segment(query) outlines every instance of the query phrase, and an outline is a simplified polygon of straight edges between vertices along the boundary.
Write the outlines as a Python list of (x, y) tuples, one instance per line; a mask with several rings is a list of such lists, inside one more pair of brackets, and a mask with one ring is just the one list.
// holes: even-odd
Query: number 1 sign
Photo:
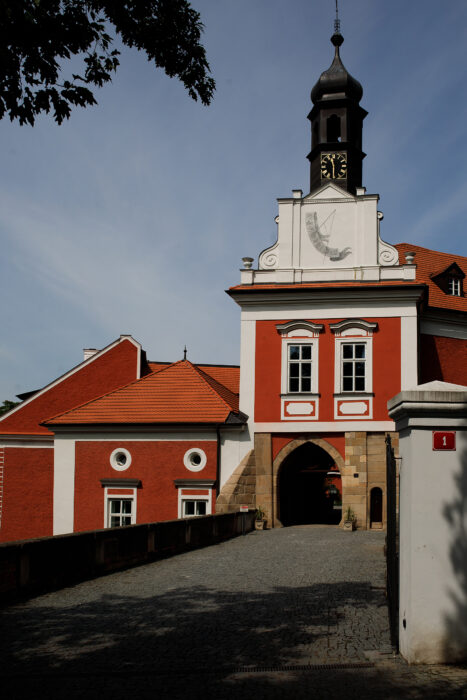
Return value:
[(456, 431), (433, 431), (433, 451), (438, 451), (445, 450), (456, 451)]

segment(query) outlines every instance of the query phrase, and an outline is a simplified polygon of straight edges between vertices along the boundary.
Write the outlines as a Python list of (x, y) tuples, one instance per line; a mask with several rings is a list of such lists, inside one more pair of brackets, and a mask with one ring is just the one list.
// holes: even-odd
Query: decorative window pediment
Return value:
[(374, 331), (378, 329), (378, 324), (375, 322), (370, 322), (360, 319), (347, 319), (336, 323), (330, 324), (331, 331), (338, 337), (358, 336), (363, 337), (371, 337)]
[(276, 325), (277, 330), (283, 338), (302, 337), (317, 338), (324, 328), (323, 324), (318, 324), (306, 321), (292, 321), (285, 323)]

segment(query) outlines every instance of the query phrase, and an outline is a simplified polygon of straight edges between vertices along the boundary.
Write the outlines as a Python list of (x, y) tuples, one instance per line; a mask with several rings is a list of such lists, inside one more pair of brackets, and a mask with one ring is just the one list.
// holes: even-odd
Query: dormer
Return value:
[(430, 276), (434, 283), (447, 295), (460, 297), (464, 296), (463, 283), (465, 276), (465, 274), (456, 262), (454, 262), (442, 270), (431, 274)]

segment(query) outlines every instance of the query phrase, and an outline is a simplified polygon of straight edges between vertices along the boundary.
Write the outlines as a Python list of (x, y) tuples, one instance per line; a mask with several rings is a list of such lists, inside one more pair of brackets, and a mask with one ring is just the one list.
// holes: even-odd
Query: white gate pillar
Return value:
[(400, 578), (399, 641), (401, 653), (409, 663), (451, 663), (467, 659), (467, 387), (436, 381), (401, 392), (388, 402), (389, 415), (394, 419), (400, 435), (400, 454), (402, 458), (400, 470)]

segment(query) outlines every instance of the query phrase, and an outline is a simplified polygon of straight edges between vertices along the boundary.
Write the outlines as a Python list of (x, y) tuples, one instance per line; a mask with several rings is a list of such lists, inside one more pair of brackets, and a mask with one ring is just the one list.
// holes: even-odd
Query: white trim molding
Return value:
[[(185, 501), (204, 501), (206, 504), (206, 515), (212, 514), (212, 493), (215, 483), (213, 480), (199, 479), (177, 479), (174, 482), (178, 492), (178, 518), (189, 517), (196, 517), (196, 514), (188, 516), (183, 514)], [(195, 491), (200, 491), (204, 493), (192, 493)]]
[(74, 532), (74, 503), (75, 481), (75, 440), (67, 439), (62, 439), (56, 436), (54, 448), (54, 472), (53, 495), (53, 535), (68, 534)]
[[(360, 418), (360, 420), (334, 421), (318, 421), (312, 424), (307, 431), (310, 435), (325, 432), (336, 433), (340, 433), (348, 431), (370, 431), (374, 432), (391, 431), (395, 430), (395, 425), (394, 421), (383, 421), (365, 420)], [(303, 436), (304, 426), (303, 422), (257, 422), (252, 425), (253, 433), (290, 433), (295, 431), (299, 434)]]
[(285, 396), (281, 396), (281, 419), (287, 421), (316, 421), (319, 417), (319, 395), (315, 394), (290, 394)]

